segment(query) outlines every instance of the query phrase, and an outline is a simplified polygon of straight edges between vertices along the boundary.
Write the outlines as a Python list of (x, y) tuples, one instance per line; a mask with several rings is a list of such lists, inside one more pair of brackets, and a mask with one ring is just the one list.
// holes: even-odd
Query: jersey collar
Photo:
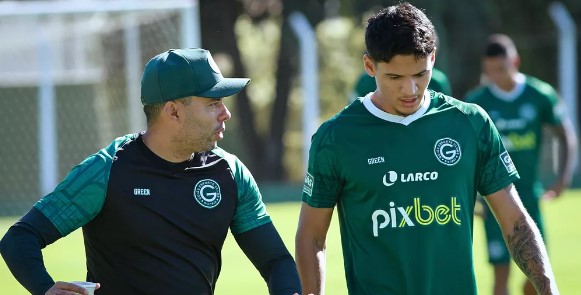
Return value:
[(424, 94), (424, 99), (419, 109), (414, 113), (405, 117), (391, 114), (384, 111), (375, 106), (371, 100), (371, 95), (374, 93), (370, 93), (365, 96), (363, 100), (363, 104), (370, 113), (378, 118), (389, 122), (401, 124), (407, 126), (425, 114), (429, 107), (431, 99), (429, 91), (426, 90)]
[(516, 100), (524, 91), (525, 87), (525, 82), (526, 78), (524, 74), (518, 73), (515, 78), (516, 83), (514, 88), (508, 92), (501, 89), (495, 84), (488, 85), (492, 94), (497, 97), (497, 98), (506, 102), (512, 102)]

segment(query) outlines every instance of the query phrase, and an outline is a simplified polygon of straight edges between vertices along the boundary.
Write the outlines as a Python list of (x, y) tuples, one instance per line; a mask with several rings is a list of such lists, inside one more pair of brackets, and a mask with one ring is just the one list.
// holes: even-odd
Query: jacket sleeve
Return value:
[(55, 282), (48, 273), (45, 267), (41, 250), (48, 245), (62, 237), (60, 233), (54, 225), (37, 209), (33, 208), (9, 229), (0, 242), (0, 252), (10, 270), (19, 283), (27, 289), (32, 294), (44, 294)]
[(301, 294), (301, 285), (297, 270), (295, 261), (288, 251), (272, 222), (265, 224), (240, 234), (234, 234), (235, 239), (242, 250), (258, 270), (268, 285), (269, 294), (274, 295), (291, 295), (295, 293)]

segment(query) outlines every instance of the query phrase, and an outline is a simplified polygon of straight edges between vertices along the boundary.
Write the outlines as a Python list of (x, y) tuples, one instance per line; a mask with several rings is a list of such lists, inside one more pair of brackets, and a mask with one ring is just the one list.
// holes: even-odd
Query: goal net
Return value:
[(112, 141), (115, 137), (145, 129), (145, 122), (140, 101), (140, 79), (144, 64), (156, 54), (174, 48), (199, 46), (199, 25), (197, 4), (193, 1), (36, 1), (0, 2), (0, 127), (0, 164), (0, 215), (22, 214), (41, 197), (52, 190), (76, 164)]

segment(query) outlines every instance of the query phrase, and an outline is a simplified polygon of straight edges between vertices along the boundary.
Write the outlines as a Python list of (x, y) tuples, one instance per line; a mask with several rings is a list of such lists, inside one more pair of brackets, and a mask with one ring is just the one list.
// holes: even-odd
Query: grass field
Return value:
[[(578, 212), (581, 207), (581, 190), (570, 190), (560, 199), (543, 204), (548, 233), (549, 252), (561, 294), (580, 294), (581, 286), (581, 253), (580, 249), (581, 237), (581, 216)], [(266, 286), (259, 274), (248, 261), (231, 236), (229, 236), (223, 250), (223, 266), (216, 291), (216, 295), (245, 294), (267, 294)], [(68, 281), (83, 280), (85, 273), (85, 263), (81, 232), (78, 230), (43, 250), (46, 266), (54, 279)], [(347, 294), (343, 274), (343, 268), (339, 237), (338, 225), (335, 219), (329, 231), (327, 258), (327, 294), (336, 295)], [(276, 204), (267, 204), (268, 210), (288, 247), (294, 254), (294, 239), (300, 203), (278, 203)], [(474, 233), (475, 263), (479, 294), (491, 294), (492, 271), (486, 261), (481, 220), (476, 218)], [(0, 263), (0, 294), (27, 294), (12, 276), (2, 259)], [(510, 285), (512, 294), (520, 294), (520, 286), (524, 279), (522, 273), (513, 265)], [(4, 234), (16, 218), (0, 218), (0, 236)]]

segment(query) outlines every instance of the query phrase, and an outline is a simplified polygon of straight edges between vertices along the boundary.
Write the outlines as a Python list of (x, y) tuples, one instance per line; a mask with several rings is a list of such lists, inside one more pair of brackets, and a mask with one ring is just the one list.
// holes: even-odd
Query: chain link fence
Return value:
[(20, 15), (0, 17), (0, 89), (0, 209), (0, 215), (19, 215), (25, 213), (37, 200), (50, 191), (64, 178), (71, 168), (112, 141), (115, 137), (140, 130), (145, 126), (144, 119), (137, 124), (131, 121), (130, 109), (138, 106), (137, 114), (143, 118), (139, 98), (139, 81), (144, 64), (153, 56), (170, 48), (178, 48), (184, 45), (183, 35), (188, 31), (185, 25), (199, 25), (185, 20), (186, 15), (184, 7), (177, 9), (159, 9), (148, 11), (119, 10), (114, 12), (100, 11), (76, 13), (36, 12), (24, 13), (18, 8)]

